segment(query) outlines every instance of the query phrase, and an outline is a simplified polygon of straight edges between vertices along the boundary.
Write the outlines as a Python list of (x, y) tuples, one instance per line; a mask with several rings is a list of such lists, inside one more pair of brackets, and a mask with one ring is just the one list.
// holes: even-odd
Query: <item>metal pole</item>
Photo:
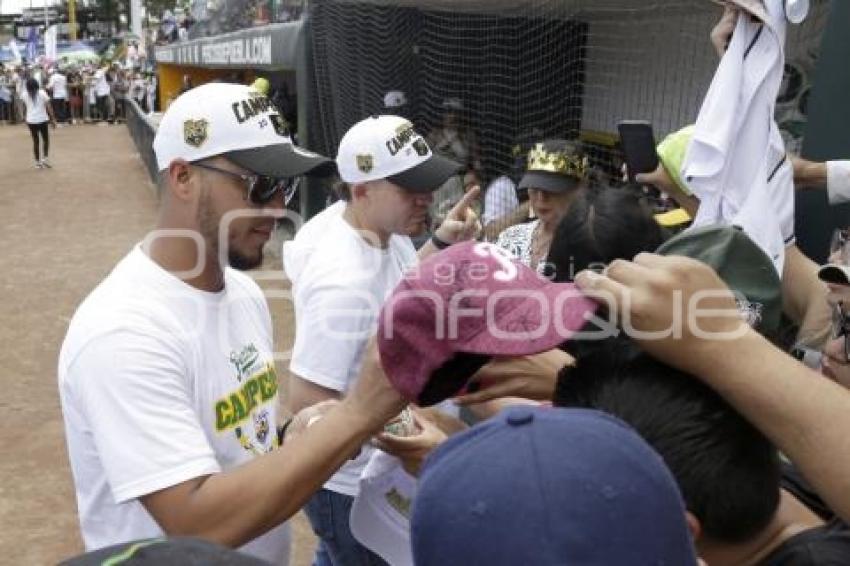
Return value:
[(71, 41), (76, 41), (77, 37), (76, 10), (76, 0), (68, 0), (69, 22), (69, 34)]
[(130, 0), (130, 29), (132, 33), (136, 35), (141, 39), (143, 38), (142, 24), (141, 19), (141, 11), (142, 7), (141, 0)]

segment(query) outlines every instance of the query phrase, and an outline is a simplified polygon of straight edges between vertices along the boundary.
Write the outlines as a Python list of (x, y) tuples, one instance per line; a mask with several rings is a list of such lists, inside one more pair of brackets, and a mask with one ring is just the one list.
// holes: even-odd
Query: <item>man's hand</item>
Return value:
[(826, 298), (827, 302), (834, 307), (839, 306), (846, 313), (850, 304), (850, 286), (829, 283), (827, 284), (828, 292)]
[(607, 305), (610, 312), (618, 316), (617, 321), (629, 335), (653, 356), (688, 373), (701, 376), (729, 346), (733, 341), (746, 335), (750, 330), (739, 313), (732, 293), (712, 269), (703, 263), (689, 258), (641, 253), (632, 262), (621, 260), (612, 262), (604, 275), (589, 271), (578, 273), (575, 284), (585, 293)]
[(414, 435), (405, 437), (393, 435), (385, 432), (378, 435), (373, 442), (376, 447), (400, 459), (405, 470), (414, 477), (418, 476), (421, 467), (428, 455), (447, 439), (447, 435), (431, 421), (418, 408), (411, 407), (411, 412), (413, 416), (417, 431)]
[(342, 403), (345, 407), (353, 410), (359, 417), (368, 421), (368, 426), (373, 430), (377, 431), (387, 422), (399, 414), (408, 403), (390, 384), (382, 367), (376, 341), (374, 336), (369, 342), (364, 353), (360, 374), (356, 384), (349, 394)]
[(565, 366), (572, 366), (576, 361), (569, 355), (557, 348), (540, 354), (510, 358), (498, 358), (480, 369), (471, 379), (469, 389), (475, 391), (456, 397), (455, 402), (461, 405), (469, 405), (506, 397), (518, 397), (541, 401), (551, 401), (556, 386), (558, 373)]
[(449, 212), (436, 232), (436, 237), (447, 243), (452, 244), (476, 238), (481, 231), (481, 225), (477, 215), (471, 208), (472, 203), (478, 198), (480, 191), (480, 186), (475, 186), (465, 193), (461, 199)]
[(735, 7), (727, 5), (721, 18), (712, 30), (710, 34), (711, 42), (720, 58), (722, 58), (727, 49), (738, 20), (739, 14), (739, 10)]
[(850, 364), (848, 361), (845, 350), (845, 339), (843, 336), (832, 340), (827, 343), (823, 351), (824, 356), (822, 359), (822, 373), (829, 378), (849, 389), (850, 389)]
[[(673, 180), (669, 175), (663, 165), (659, 163), (657, 167), (654, 171), (646, 173), (637, 173), (635, 176), (635, 181), (642, 185), (650, 185), (655, 187), (662, 191), (668, 192), (675, 184)], [(626, 167), (624, 164), (624, 170)]]
[[(663, 164), (660, 163), (654, 171), (647, 173), (639, 173), (635, 175), (635, 181), (642, 185), (650, 185), (667, 194), (675, 201), (677, 205), (685, 210), (692, 218), (696, 216), (699, 206), (699, 199), (693, 195), (685, 193), (676, 183), (671, 177)], [(623, 180), (627, 182), (628, 178), (627, 165), (623, 164)]]

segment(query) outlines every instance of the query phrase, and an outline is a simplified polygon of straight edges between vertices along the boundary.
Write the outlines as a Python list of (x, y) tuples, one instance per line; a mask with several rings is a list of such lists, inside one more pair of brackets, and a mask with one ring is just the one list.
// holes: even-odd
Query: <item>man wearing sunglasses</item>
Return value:
[[(292, 242), (285, 243), (283, 253), (286, 275), (292, 280), (296, 319), (296, 335), (291, 362), (290, 395), (293, 411), (325, 400), (347, 398), (356, 384), (362, 358), (383, 301), (416, 260), (456, 242), (474, 237), (479, 226), (476, 215), (468, 208), (478, 195), (478, 187), (472, 188), (448, 215), (432, 239), (416, 252), (407, 233), (409, 224), (425, 220), (435, 191), (460, 170), (461, 165), (434, 153), (408, 120), (395, 115), (372, 116), (352, 126), (341, 140), (336, 161), (342, 182), (342, 199), (305, 224)], [(320, 540), (315, 566), (381, 565), (385, 562), (360, 544), (352, 535), (348, 519), (361, 474), (373, 450), (366, 446), (357, 458), (342, 468), (304, 508)]]
[(71, 322), (59, 359), (59, 386), (82, 533), (87, 551), (136, 539), (175, 535), (196, 536), (232, 546), (279, 564), (289, 563), (288, 519), (366, 439), (404, 405), (375, 364), (353, 395), (327, 412), (321, 422), (282, 448), (277, 430), (278, 384), (274, 361), (271, 320), (265, 298), (252, 279), (238, 271), (261, 264), (262, 249), (295, 186), (293, 179), (332, 168), (332, 161), (293, 145), (278, 114), (261, 94), (241, 85), (209, 84), (188, 91), (173, 102), (162, 119), (153, 144), (160, 172), (161, 203), (157, 227), (116, 266), (78, 309)]

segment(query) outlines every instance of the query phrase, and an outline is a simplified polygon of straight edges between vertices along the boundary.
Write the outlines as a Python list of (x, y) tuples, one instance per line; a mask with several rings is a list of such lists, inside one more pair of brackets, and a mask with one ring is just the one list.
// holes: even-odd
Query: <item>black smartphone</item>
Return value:
[(624, 156), (628, 170), (628, 180), (634, 183), (636, 174), (652, 172), (658, 167), (659, 162), (656, 150), (656, 145), (651, 123), (644, 121), (631, 120), (618, 122), (618, 129)]

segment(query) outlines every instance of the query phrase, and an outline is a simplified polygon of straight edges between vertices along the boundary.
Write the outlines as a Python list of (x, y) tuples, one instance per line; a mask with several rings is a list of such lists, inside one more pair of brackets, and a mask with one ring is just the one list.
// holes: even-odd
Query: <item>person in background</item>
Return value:
[(130, 87), (124, 70), (116, 67), (114, 78), (112, 85), (112, 96), (114, 100), (115, 108), (115, 120), (121, 122), (126, 120), (126, 102)]
[(103, 66), (96, 71), (94, 75), (94, 94), (96, 98), (96, 102), (99, 120), (104, 123), (108, 120), (110, 124), (113, 123), (113, 118), (110, 114), (109, 109), (109, 100), (111, 92), (111, 88), (108, 75), (109, 71), (108, 66)]
[(7, 72), (0, 66), (0, 123), (6, 124), (11, 123), (12, 99), (12, 91), (9, 87), (9, 80)]
[(54, 109), (58, 122), (63, 123), (69, 122), (68, 95), (67, 82), (67, 78), (63, 72), (58, 68), (53, 68), (50, 74), (46, 88), (50, 91)]
[(24, 122), (26, 114), (22, 98), (23, 95), (26, 90), (26, 81), (29, 76), (27, 69), (21, 66), (17, 66), (14, 71), (11, 78), (11, 83), (13, 87), (13, 123)]
[[(48, 121), (56, 128), (56, 120), (50, 103), (50, 99), (46, 92), (40, 88), (37, 79), (29, 78), (26, 83), (26, 90), (23, 94), (22, 98), (26, 111), (26, 121), (29, 128), (33, 143), (33, 150), (36, 168), (39, 169), (52, 167), (48, 159), (49, 145)], [(39, 151), (39, 136), (42, 141), (43, 159)]]
[[(471, 171), (480, 177), (482, 169), (480, 150), (475, 134), (463, 115), (464, 109), (463, 101), (458, 98), (446, 98), (441, 105), (444, 111), (441, 125), (427, 135), (427, 143), (438, 153), (462, 165), (464, 173)], [(464, 180), (462, 176), (454, 176), (446, 181), (434, 194), (434, 199), (429, 211), (432, 218), (432, 230), (437, 228), (442, 221), (444, 214), (454, 206), (464, 195)]]
[(146, 111), (145, 101), (146, 97), (146, 91), (147, 89), (146, 84), (140, 72), (135, 72), (134, 71), (130, 89), (130, 95), (132, 98), (139, 106), (142, 110)]
[(90, 70), (84, 72), (83, 76), (84, 86), (84, 120), (87, 122), (94, 122), (98, 120), (99, 116), (97, 110), (97, 99), (95, 85), (95, 74)]
[(393, 90), (386, 93), (383, 98), (383, 112), (391, 114), (406, 117), (409, 112), (408, 100), (404, 91), (400, 90)]
[(528, 155), (526, 171), (519, 183), (519, 188), (528, 190), (530, 207), (537, 217), (535, 221), (510, 227), (498, 235), (497, 245), (507, 251), (524, 264), (541, 272), (556, 228), (574, 200), (581, 191), (587, 188), (588, 168), (587, 158), (580, 153), (576, 145), (568, 141), (555, 139), (536, 143)]
[(502, 231), (509, 227), (527, 220), (529, 215), (528, 193), (526, 189), (518, 190), (516, 185), (526, 168), (527, 155), (534, 142), (543, 138), (542, 131), (537, 128), (518, 136), (516, 143), (511, 149), (512, 162), (509, 170), (490, 182), (484, 193), (484, 208), (482, 217), (485, 239), (494, 242)]
[(139, 65), (137, 43), (134, 41), (130, 41), (127, 48), (126, 57), (126, 65), (127, 69), (133, 71), (137, 69)]
[(79, 69), (75, 69), (68, 73), (69, 110), (69, 114), (70, 124), (79, 123), (83, 121), (84, 98), (84, 87)]
[[(193, 82), (190, 75), (184, 74), (182, 78), (180, 94), (184, 93), (193, 88)], [(265, 94), (267, 93), (262, 93)]]
[(147, 111), (149, 114), (155, 112), (156, 110), (157, 79), (155, 74), (149, 72), (146, 84), (147, 91), (146, 94), (146, 99)]

